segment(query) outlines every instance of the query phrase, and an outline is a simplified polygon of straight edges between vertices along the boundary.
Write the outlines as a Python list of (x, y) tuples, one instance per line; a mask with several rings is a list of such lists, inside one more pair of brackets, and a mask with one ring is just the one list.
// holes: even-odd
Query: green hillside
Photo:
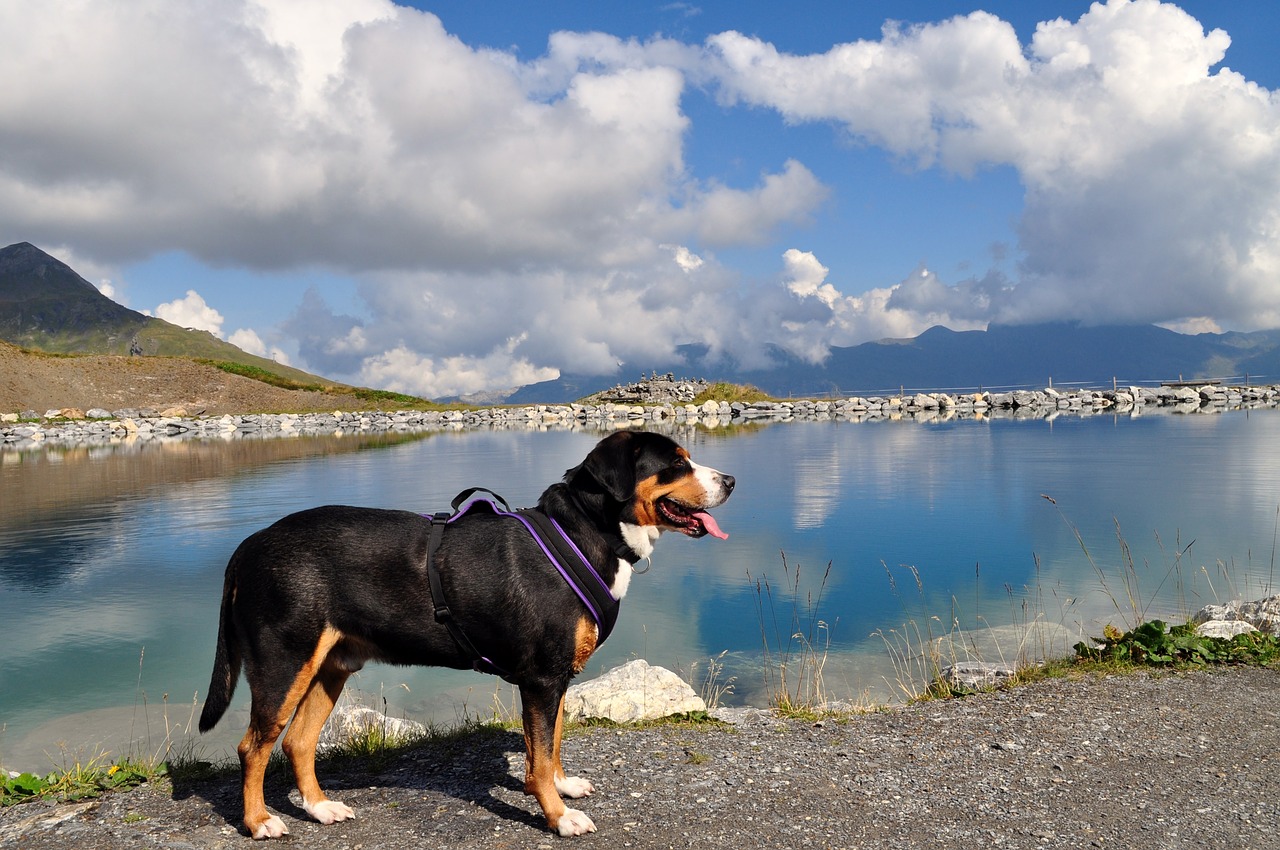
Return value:
[(286, 383), (314, 387), (345, 387), (336, 382), (251, 354), (204, 331), (178, 327), (161, 319), (147, 316), (113, 302), (64, 263), (25, 241), (0, 249), (0, 339), (26, 349), (63, 354), (102, 354), (129, 355), (133, 350), (145, 356), (174, 356), (241, 365), (240, 373), (262, 378), (258, 372), (274, 375)]

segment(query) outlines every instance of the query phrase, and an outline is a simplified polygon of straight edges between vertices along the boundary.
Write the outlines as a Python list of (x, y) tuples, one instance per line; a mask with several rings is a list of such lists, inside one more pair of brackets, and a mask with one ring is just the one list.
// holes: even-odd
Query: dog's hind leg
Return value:
[(340, 801), (329, 800), (320, 787), (315, 772), (316, 750), (320, 734), (350, 674), (349, 670), (327, 661), (322, 667), (299, 705), (282, 743), (282, 748), (292, 764), (297, 785), (302, 797), (304, 810), (313, 818), (324, 825), (355, 818), (352, 809)]
[(560, 741), (563, 728), (563, 705), (565, 688), (563, 684), (558, 687), (521, 686), (522, 713), (526, 748), (526, 769), (525, 792), (535, 797), (542, 809), (550, 828), (563, 836), (581, 835), (597, 829), (586, 813), (565, 806), (561, 796), (562, 791), (570, 796), (582, 796), (591, 792), (590, 783), (577, 779), (566, 779), (560, 764)]
[(302, 664), (285, 691), (281, 686), (288, 674), (276, 663), (252, 666), (247, 670), (252, 696), (250, 725), (237, 749), (241, 763), (244, 810), (243, 822), (253, 839), (279, 838), (288, 833), (288, 829), (279, 817), (270, 813), (265, 804), (263, 783), (272, 748), (302, 700), (311, 689), (329, 651), (342, 637), (340, 632), (326, 628), (322, 633), (310, 658)]

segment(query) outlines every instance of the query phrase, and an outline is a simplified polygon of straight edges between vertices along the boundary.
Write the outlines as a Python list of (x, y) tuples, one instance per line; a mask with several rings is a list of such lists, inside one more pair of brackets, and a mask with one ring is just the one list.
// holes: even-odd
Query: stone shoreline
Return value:
[(1048, 419), (1063, 415), (1086, 416), (1094, 415), (1137, 416), (1147, 412), (1212, 413), (1238, 409), (1280, 408), (1280, 386), (1175, 386), (1118, 388), (1114, 390), (1026, 390), (956, 394), (938, 392), (883, 396), (728, 403), (710, 401), (703, 404), (551, 404), (441, 411), (349, 412), (204, 416), (200, 410), (172, 409), (73, 410), (27, 411), (0, 415), (0, 448), (22, 450), (48, 445), (97, 444), (127, 441), (184, 438), (206, 439), (480, 428), (607, 429), (631, 425), (698, 424), (711, 428), (748, 422), (913, 420), (919, 422), (995, 418)]

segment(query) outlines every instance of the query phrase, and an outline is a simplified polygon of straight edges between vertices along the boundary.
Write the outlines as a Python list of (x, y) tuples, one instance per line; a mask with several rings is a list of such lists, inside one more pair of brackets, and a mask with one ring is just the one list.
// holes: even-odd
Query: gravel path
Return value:
[[(764, 712), (745, 710), (733, 725), (581, 730), (565, 738), (564, 760), (571, 773), (590, 777), (598, 790), (581, 805), (600, 830), (584, 838), (562, 839), (548, 833), (522, 789), (523, 743), (515, 732), (482, 733), (417, 749), (374, 774), (324, 765), (321, 783), (357, 810), (357, 821), (325, 827), (309, 822), (289, 799), (283, 775), (268, 782), (268, 804), (281, 813), (293, 834), (288, 846), (356, 850), (426, 848), (674, 847), (954, 848), (1280, 848), (1280, 670), (1236, 668), (1178, 674), (1145, 673), (1046, 681), (1008, 691), (814, 723), (778, 719)], [(27, 804), (0, 812), (0, 846), (8, 848), (246, 848), (253, 845), (239, 830), (238, 782), (226, 778), (190, 786), (146, 787), (81, 804)]]

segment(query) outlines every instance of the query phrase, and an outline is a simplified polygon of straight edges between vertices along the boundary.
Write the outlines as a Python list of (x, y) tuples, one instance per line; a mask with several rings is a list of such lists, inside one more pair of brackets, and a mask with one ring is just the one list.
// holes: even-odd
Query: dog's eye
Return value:
[(681, 457), (677, 457), (677, 459), (673, 462), (672, 467), (676, 469), (687, 469), (689, 466), (689, 461), (685, 458)]

